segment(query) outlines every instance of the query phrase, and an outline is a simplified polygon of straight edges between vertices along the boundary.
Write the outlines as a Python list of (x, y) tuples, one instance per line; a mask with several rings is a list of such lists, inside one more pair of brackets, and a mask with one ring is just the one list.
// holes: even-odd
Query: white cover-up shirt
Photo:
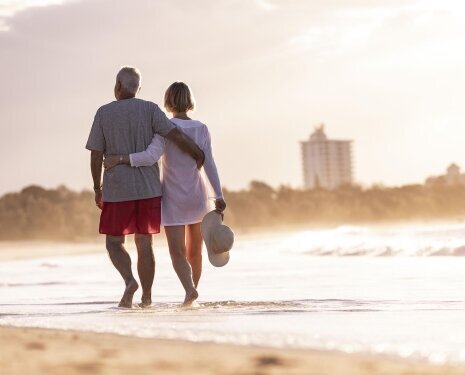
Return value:
[[(183, 225), (199, 223), (208, 212), (212, 210), (212, 205), (209, 199), (209, 187), (212, 191), (214, 199), (223, 198), (222, 189), (215, 162), (212, 155), (211, 138), (207, 126), (199, 121), (173, 118), (171, 120), (177, 127), (191, 138), (203, 151), (205, 155), (205, 162), (202, 170), (198, 170), (195, 161), (187, 154), (183, 152), (174, 144), (159, 135), (155, 134), (151, 143), (145, 151), (129, 154), (130, 162), (132, 167), (140, 167), (152, 165), (158, 161), (162, 155), (162, 217), (161, 224), (165, 226)], [(205, 174), (211, 186), (207, 187)]]

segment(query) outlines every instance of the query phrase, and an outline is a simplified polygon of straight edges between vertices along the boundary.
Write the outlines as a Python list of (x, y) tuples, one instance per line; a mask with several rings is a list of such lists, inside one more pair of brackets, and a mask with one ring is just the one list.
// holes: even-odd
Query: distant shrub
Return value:
[[(426, 187), (422, 185), (410, 185), (393, 188), (377, 186), (366, 189), (356, 186), (345, 186), (333, 191), (321, 189), (309, 190), (293, 189), (285, 186), (275, 189), (262, 182), (253, 181), (247, 190), (231, 191), (225, 189), (225, 196), (228, 206), (225, 217), (225, 222), (236, 230), (251, 230), (259, 228), (263, 229), (306, 224), (347, 224), (361, 222), (376, 222), (390, 220), (440, 219), (465, 216), (465, 186), (442, 186)], [(92, 191), (75, 192), (63, 187), (48, 190), (38, 186), (30, 186), (17, 193), (7, 194), (0, 198), (0, 240), (60, 240), (75, 241), (93, 239), (98, 235), (99, 210), (94, 206)]]

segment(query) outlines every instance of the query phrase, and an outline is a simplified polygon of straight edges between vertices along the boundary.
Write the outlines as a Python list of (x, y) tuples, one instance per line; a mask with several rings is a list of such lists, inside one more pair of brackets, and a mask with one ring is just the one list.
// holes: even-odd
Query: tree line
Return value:
[[(301, 225), (332, 225), (403, 220), (443, 219), (465, 217), (465, 186), (439, 186), (410, 185), (399, 187), (374, 186), (366, 189), (359, 186), (345, 186), (333, 191), (321, 189), (308, 190), (296, 189), (284, 186), (275, 189), (263, 182), (253, 181), (246, 190), (234, 191), (225, 190), (225, 199), (228, 205), (225, 215), (225, 222), (237, 231), (249, 231)], [(64, 187), (49, 190), (38, 186), (30, 186), (19, 192), (7, 194), (0, 198), (0, 240), (55, 240), (78, 241), (95, 239), (98, 235), (99, 210), (93, 204), (93, 191), (76, 192)]]

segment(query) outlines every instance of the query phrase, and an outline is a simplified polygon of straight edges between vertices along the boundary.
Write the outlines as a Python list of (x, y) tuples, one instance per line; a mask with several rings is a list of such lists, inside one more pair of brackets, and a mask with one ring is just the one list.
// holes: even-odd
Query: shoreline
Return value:
[(250, 375), (254, 374), (267, 375), (276, 374), (297, 375), (332, 375), (336, 374), (353, 375), (384, 374), (452, 375), (465, 373), (465, 365), (439, 365), (378, 355), (360, 354), (349, 354), (333, 351), (282, 349), (248, 346), (239, 346), (227, 344), (199, 343), (177, 340), (148, 339), (113, 334), (2, 326), (0, 330), (0, 345), (2, 349), (0, 356), (0, 367), (3, 373), (10, 375), (25, 374), (94, 374), (176, 374), (180, 375), (195, 374), (233, 374)]

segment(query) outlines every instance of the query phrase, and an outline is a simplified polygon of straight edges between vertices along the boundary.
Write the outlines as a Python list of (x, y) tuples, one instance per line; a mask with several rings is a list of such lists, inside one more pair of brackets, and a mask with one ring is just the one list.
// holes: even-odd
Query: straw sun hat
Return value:
[(222, 223), (222, 215), (214, 211), (210, 211), (203, 219), (201, 226), (202, 235), (207, 248), (209, 260), (212, 265), (216, 267), (221, 267), (227, 264), (230, 257), (229, 252), (234, 244), (234, 233), (230, 228)]

